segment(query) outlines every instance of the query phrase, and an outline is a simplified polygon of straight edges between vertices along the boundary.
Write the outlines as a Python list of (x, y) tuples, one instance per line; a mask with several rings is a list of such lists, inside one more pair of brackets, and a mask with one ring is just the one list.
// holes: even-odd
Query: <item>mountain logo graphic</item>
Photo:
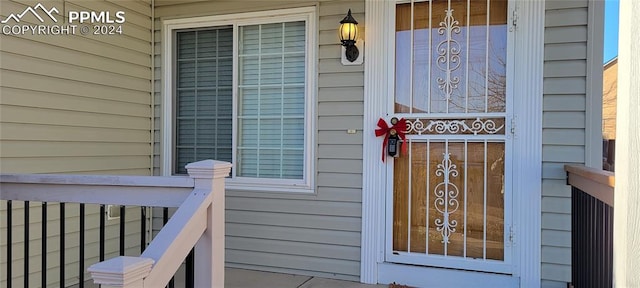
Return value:
[(59, 21), (53, 16), (53, 13), (59, 14), (59, 10), (55, 7), (49, 10), (48, 10), (40, 3), (39, 3), (33, 7), (27, 7), (22, 13), (18, 14), (11, 13), (5, 20), (0, 21), (0, 23), (5, 24), (10, 20), (14, 20), (15, 22), (19, 23), (22, 18), (29, 13), (30, 13), (35, 17), (41, 22), (43, 23), (45, 22), (38, 12), (39, 11), (43, 12), (56, 23)]

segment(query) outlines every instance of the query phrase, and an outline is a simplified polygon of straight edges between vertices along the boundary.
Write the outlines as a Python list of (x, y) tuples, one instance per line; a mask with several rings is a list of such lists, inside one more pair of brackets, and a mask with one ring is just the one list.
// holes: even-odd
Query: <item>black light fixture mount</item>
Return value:
[(340, 40), (342, 44), (345, 48), (345, 56), (348, 61), (353, 62), (357, 59), (359, 55), (359, 51), (355, 44), (357, 39), (358, 33), (357, 26), (358, 22), (354, 19), (351, 13), (350, 8), (347, 14), (344, 19), (340, 21), (340, 25), (339, 32)]

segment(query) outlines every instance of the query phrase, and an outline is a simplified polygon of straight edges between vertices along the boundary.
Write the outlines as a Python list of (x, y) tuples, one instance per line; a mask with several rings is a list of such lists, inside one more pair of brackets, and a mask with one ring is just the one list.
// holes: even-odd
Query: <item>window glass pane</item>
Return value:
[[(263, 55), (260, 59), (260, 64), (259, 62), (260, 70), (260, 85), (266, 85), (273, 84), (278, 85), (282, 83), (283, 68), (283, 64), (284, 60), (282, 53), (278, 55)], [(249, 66), (244, 68), (250, 68)]]
[(197, 43), (197, 52), (198, 58), (215, 58), (217, 54), (217, 30), (204, 30), (196, 32), (198, 36)]
[(177, 32), (176, 74), (176, 112), (175, 166), (175, 173), (181, 174), (186, 173), (184, 166), (191, 162), (209, 159), (232, 161), (232, 106), (233, 32), (231, 27), (220, 28), (192, 31), (183, 31)]
[(281, 178), (281, 150), (277, 149), (261, 149), (260, 153), (259, 164), (259, 178)]
[(197, 103), (196, 108), (198, 115), (206, 115), (210, 111), (216, 111), (217, 107), (217, 91), (214, 89), (202, 89), (198, 91)]
[(261, 89), (260, 94), (260, 114), (266, 116), (281, 116), (283, 104), (282, 101), (283, 100), (282, 89), (281, 87), (270, 87)]
[[(188, 148), (179, 148), (177, 149), (176, 150), (176, 166), (185, 168), (183, 167), (185, 166), (189, 163), (194, 162), (195, 156), (194, 151), (195, 153), (194, 149)], [(182, 173), (186, 173), (186, 171), (184, 172), (180, 172)]]
[(257, 136), (259, 132), (258, 129), (258, 120), (254, 119), (239, 119), (238, 124), (240, 130), (238, 142), (238, 149), (247, 149), (250, 147), (258, 147), (258, 138)]
[(244, 96), (239, 99), (240, 113), (242, 115), (257, 115), (259, 106), (259, 90), (256, 88), (242, 88), (242, 87), (238, 89), (238, 94)]
[(283, 120), (282, 148), (286, 149), (290, 149), (294, 150), (303, 147), (304, 141), (304, 122), (302, 118), (288, 118)]
[(297, 22), (290, 22), (284, 23), (285, 27), (284, 38), (284, 48), (285, 52), (299, 52), (304, 53), (305, 49), (305, 42), (299, 40), (305, 38), (306, 25), (304, 21), (299, 21)]
[(261, 31), (260, 35), (261, 43), (261, 54), (268, 54), (273, 53), (281, 55), (283, 47), (283, 23), (276, 23), (272, 24), (261, 25)]
[(240, 87), (258, 86), (259, 82), (258, 83), (259, 75), (259, 57), (255, 56), (240, 56), (240, 63), (241, 71), (240, 75), (242, 80), (240, 84)]
[(241, 39), (239, 39), (239, 48), (241, 56), (246, 56), (255, 55), (259, 54), (259, 31), (260, 25), (253, 25), (251, 26), (245, 26), (241, 27)]
[(300, 65), (300, 63), (304, 63), (305, 59), (305, 55), (303, 51), (299, 53), (292, 53), (288, 55), (284, 60), (283, 68), (284, 76), (284, 82), (287, 84), (304, 83), (305, 71), (304, 65)]
[(197, 142), (199, 150), (205, 147), (210, 148), (214, 147), (216, 143), (216, 133), (215, 126), (216, 119), (198, 119), (196, 124)]
[(259, 144), (261, 148), (268, 149), (279, 149), (282, 141), (282, 130), (281, 119), (261, 119), (259, 122), (260, 128), (258, 138), (259, 136)]
[(435, 0), (396, 5), (396, 60), (395, 111), (399, 113), (459, 113), (504, 112), (506, 107), (507, 0), (478, 0), (456, 1)]
[(240, 27), (239, 51), (238, 128), (238, 154), (236, 166), (236, 176), (249, 177), (287, 179), (302, 179), (304, 167), (304, 137), (306, 57), (305, 53), (306, 25), (304, 21), (244, 26)]
[(216, 103), (217, 110), (216, 111), (218, 118), (219, 116), (219, 121), (226, 120), (230, 121), (233, 113), (233, 101), (231, 96), (232, 94), (232, 88), (229, 86), (219, 86), (217, 90), (218, 95), (226, 95), (223, 97), (218, 97)]
[[(232, 85), (233, 71), (233, 60), (231, 55), (227, 56), (219, 56), (217, 63), (218, 70), (217, 71), (217, 80), (218, 80), (217, 84), (219, 89), (231, 89)], [(228, 49), (232, 49), (230, 46)]]
[(237, 166), (242, 168), (242, 173), (238, 173), (245, 177), (258, 177), (257, 168), (258, 159), (257, 158), (257, 149), (252, 149), (238, 148)]
[(178, 33), (177, 38), (178, 43), (177, 44), (177, 54), (179, 59), (191, 59), (195, 58), (195, 42), (196, 32), (181, 32), (183, 33)]
[(178, 79), (177, 83), (179, 88), (194, 87), (196, 83), (196, 79), (195, 77), (196, 73), (195, 64), (196, 60), (183, 60), (178, 62), (177, 68), (178, 70)]
[(283, 93), (283, 114), (286, 116), (293, 116), (300, 115), (298, 112), (304, 110), (305, 99), (303, 97), (299, 97), (299, 95), (304, 94), (304, 89), (303, 85), (298, 87), (285, 87)]
[(185, 90), (181, 90), (177, 91), (177, 99), (178, 103), (177, 116), (180, 117), (193, 117), (195, 114), (195, 89), (189, 89)]
[(202, 59), (199, 61), (197, 61), (197, 86), (201, 88), (215, 88), (217, 84), (217, 73), (216, 73), (218, 69), (217, 64), (217, 59), (209, 60)]
[(282, 158), (283, 168), (282, 172), (283, 178), (299, 179), (303, 177), (303, 165), (299, 159), (303, 157), (303, 150), (299, 149), (295, 150), (283, 150)]
[(195, 144), (195, 121), (193, 120), (179, 119), (177, 122), (178, 138), (177, 143), (178, 147), (193, 147)]

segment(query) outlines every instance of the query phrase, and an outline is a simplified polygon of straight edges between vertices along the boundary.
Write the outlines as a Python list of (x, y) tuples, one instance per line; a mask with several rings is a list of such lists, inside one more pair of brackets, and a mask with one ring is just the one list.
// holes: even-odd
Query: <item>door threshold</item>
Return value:
[(472, 271), (442, 268), (400, 264), (385, 262), (383, 263), (378, 263), (378, 283), (383, 284), (389, 284), (393, 283), (411, 286), (412, 287), (445, 288), (470, 287), (481, 288), (485, 287), (489, 288), (498, 287), (504, 288), (519, 287), (519, 278), (511, 275)]

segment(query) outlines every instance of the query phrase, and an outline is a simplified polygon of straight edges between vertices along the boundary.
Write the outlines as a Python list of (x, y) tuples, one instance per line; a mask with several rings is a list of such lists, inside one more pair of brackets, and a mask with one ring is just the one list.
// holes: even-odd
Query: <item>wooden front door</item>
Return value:
[(511, 274), (513, 232), (511, 204), (511, 108), (509, 78), (512, 73), (509, 58), (512, 55), (507, 22), (509, 11), (508, 0), (434, 0), (421, 2), (400, 2), (396, 5), (395, 22), (395, 95), (390, 101), (391, 117), (407, 119), (407, 152), (387, 164), (387, 231), (386, 262)]

